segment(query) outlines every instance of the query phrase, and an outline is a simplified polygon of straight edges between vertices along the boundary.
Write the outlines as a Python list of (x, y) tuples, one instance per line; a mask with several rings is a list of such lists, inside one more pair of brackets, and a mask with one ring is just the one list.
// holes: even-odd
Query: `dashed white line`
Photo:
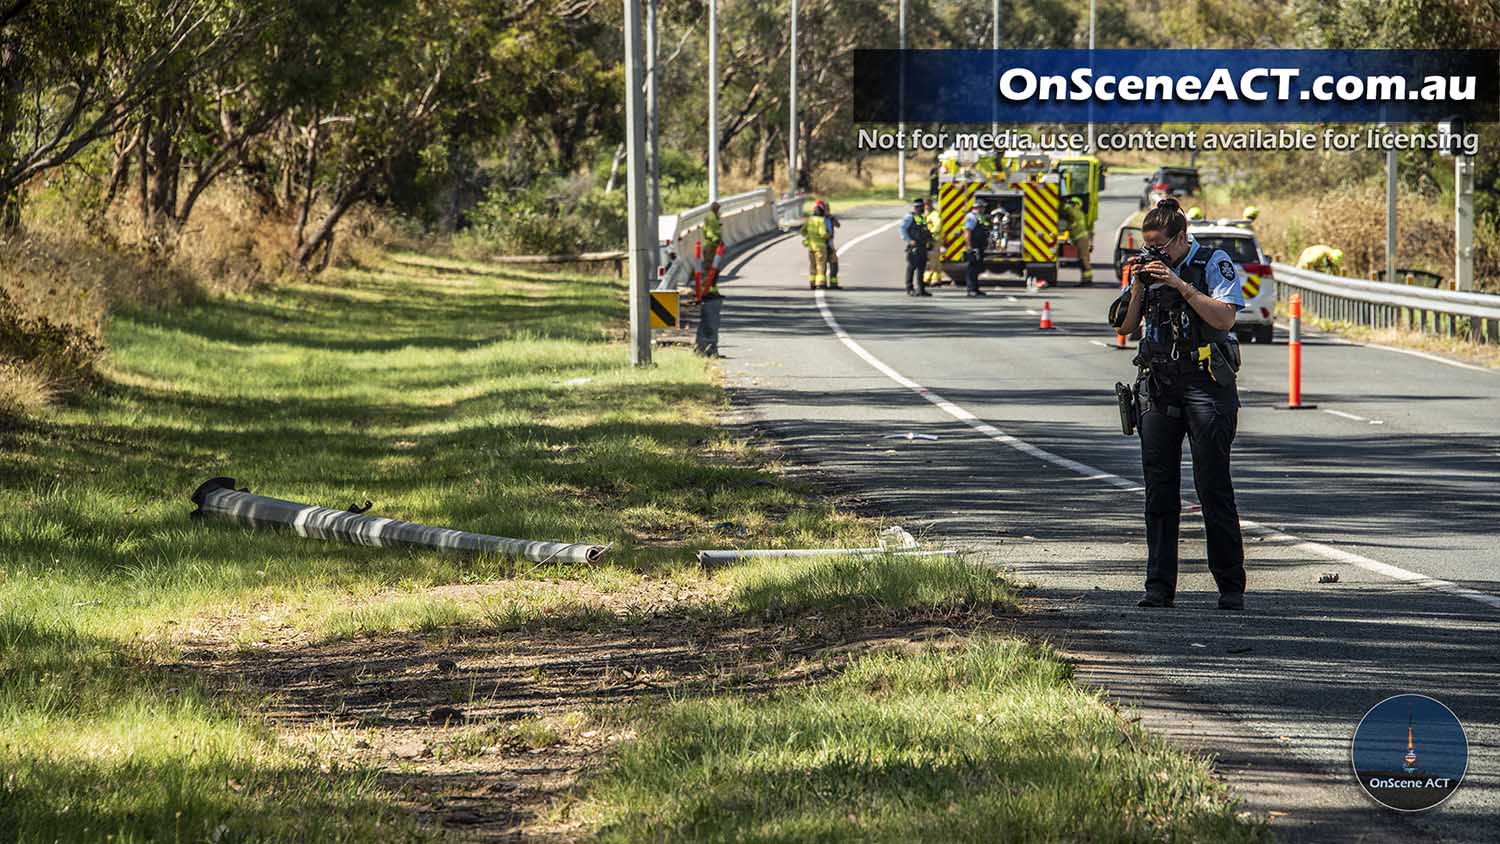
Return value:
[[(1144, 487), (1122, 477), (1048, 451), (1011, 435), (980, 419), (969, 411), (903, 375), (869, 352), (841, 327), (828, 305), (825, 290), (815, 290), (815, 303), (825, 322), (838, 340), (857, 356), (896, 383), (916, 393), (949, 415), (999, 443), (1027, 455), (1075, 473), (1087, 481), (1101, 481), (1123, 491), (1144, 492)], [(1302, 551), (1335, 561), (1347, 563), (1389, 578), (1465, 598), (1494, 609), (1500, 609), (1500, 597), (1385, 563), (1323, 543), (1308, 541), (1266, 525), (1241, 518), (1243, 529), (1289, 544)], [(840, 256), (857, 244), (897, 225), (896, 221), (854, 239), (836, 251)]]

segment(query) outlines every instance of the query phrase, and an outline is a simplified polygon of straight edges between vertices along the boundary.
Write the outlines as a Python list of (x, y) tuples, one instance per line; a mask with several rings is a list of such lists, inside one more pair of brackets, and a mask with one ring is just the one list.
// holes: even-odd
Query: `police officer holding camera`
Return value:
[(1178, 567), (1181, 445), (1185, 434), (1189, 439), (1197, 494), (1201, 503), (1206, 532), (1208, 565), (1219, 590), (1219, 609), (1243, 610), (1246, 579), (1242, 538), (1230, 471), (1230, 450), (1236, 431), (1239, 403), (1235, 384), (1240, 352), (1232, 334), (1236, 313), (1245, 306), (1236, 267), (1225, 251), (1203, 249), (1188, 232), (1188, 222), (1176, 199), (1168, 196), (1147, 214), (1141, 228), (1147, 248), (1130, 266), (1130, 284), (1111, 308), (1110, 321), (1121, 335), (1143, 330), (1136, 362), (1140, 372), (1133, 387), (1117, 386), (1122, 394), (1122, 413), (1132, 414), (1139, 430), (1146, 490), (1147, 559), (1145, 593), (1137, 604), (1142, 607), (1174, 606)]

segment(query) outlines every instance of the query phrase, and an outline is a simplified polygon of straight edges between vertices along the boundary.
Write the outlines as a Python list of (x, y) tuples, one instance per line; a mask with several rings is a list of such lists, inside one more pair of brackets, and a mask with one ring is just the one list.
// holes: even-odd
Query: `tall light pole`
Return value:
[(1459, 150), (1455, 150), (1455, 208), (1456, 214), (1455, 289), (1459, 291), (1473, 291), (1473, 225), (1474, 221), (1473, 190), (1474, 178), (1472, 157)]
[(647, 180), (649, 228), (654, 238), (659, 238), (659, 232), (656, 227), (661, 211), (659, 183), (660, 175), (660, 117), (658, 97), (659, 88), (658, 65), (659, 60), (658, 11), (659, 0), (648, 0), (646, 27), (646, 99), (648, 116), (647, 151), (649, 162)]
[(1397, 159), (1395, 149), (1387, 150), (1386, 163), (1387, 173), (1386, 256), (1386, 283), (1396, 283), (1397, 202)]
[[(994, 0), (993, 9), (993, 20), (992, 49), (996, 54), (992, 62), (992, 75), (991, 84), (995, 84), (998, 73), (998, 67), (994, 67), (998, 62), (998, 53), (1001, 43), (1001, 0)], [(992, 134), (999, 135), (999, 127), (998, 120), (992, 120)], [(998, 97), (992, 103), (992, 113), (997, 112), (998, 108)]]
[[(1089, 36), (1090, 68), (1092, 68), (1096, 43), (1095, 10), (1095, 0), (1090, 0), (1089, 11)], [(1087, 126), (1087, 147), (1085, 151), (1091, 154), (1094, 150), (1094, 123), (1092, 119), (1093, 103), (1089, 100), (1089, 118)]]
[(797, 178), (797, 151), (798, 129), (797, 95), (798, 61), (798, 0), (791, 0), (790, 54), (789, 117), (788, 146), (788, 195), (795, 193), (798, 189)]
[[(906, 196), (906, 162), (905, 139), (905, 119), (898, 122), (898, 137), (901, 142), (898, 146), (898, 199), (904, 200)], [(906, 0), (899, 0), (899, 48), (904, 52), (907, 46), (906, 27)], [(900, 60), (902, 70), (898, 77), (898, 83), (901, 89), (898, 93), (898, 115), (904, 119), (905, 76), (906, 61), (903, 53)]]
[(718, 0), (709, 0), (709, 90), (708, 145), (708, 187), (709, 201), (718, 201), (718, 194), (718, 127), (717, 114), (719, 81), (718, 70), (718, 44), (717, 11)]
[(652, 226), (647, 223), (648, 204), (645, 189), (645, 97), (642, 81), (642, 34), (640, 0), (624, 0), (627, 175), (629, 212), (628, 221), (628, 247), (630, 262), (629, 293), (629, 317), (631, 340), (631, 363), (641, 367), (651, 363), (651, 336), (649, 324), (649, 289), (653, 281), (655, 245)]

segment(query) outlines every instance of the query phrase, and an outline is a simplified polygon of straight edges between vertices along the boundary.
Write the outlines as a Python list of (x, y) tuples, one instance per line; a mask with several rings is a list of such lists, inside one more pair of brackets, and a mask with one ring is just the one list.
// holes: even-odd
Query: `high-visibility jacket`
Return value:
[(722, 223), (717, 213), (709, 211), (704, 219), (703, 228), (703, 240), (706, 242), (711, 242), (715, 244), (722, 243)]
[(813, 216), (805, 221), (801, 231), (803, 245), (810, 249), (816, 248), (821, 249), (825, 248), (829, 238), (828, 228), (825, 217)]
[(1318, 244), (1305, 248), (1297, 260), (1297, 267), (1336, 275), (1341, 269), (1343, 255), (1342, 251), (1324, 244)]
[(1060, 208), (1060, 222), (1067, 231), (1070, 238), (1075, 240), (1088, 235), (1087, 222), (1086, 217), (1081, 208), (1066, 202)]

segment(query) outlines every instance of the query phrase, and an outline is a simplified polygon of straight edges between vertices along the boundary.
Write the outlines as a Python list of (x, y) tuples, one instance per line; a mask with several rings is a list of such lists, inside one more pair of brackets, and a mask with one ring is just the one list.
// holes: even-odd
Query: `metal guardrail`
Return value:
[[(802, 206), (806, 198), (803, 194), (778, 201), (770, 187), (719, 198), (724, 244), (726, 248), (789, 226), (787, 221), (792, 213), (796, 214), (796, 222), (800, 223)], [(670, 249), (677, 257), (656, 284), (657, 289), (672, 289), (690, 284), (691, 274), (702, 268), (693, 247), (701, 237), (702, 225), (709, 208), (709, 202), (680, 212), (674, 216), (665, 214), (662, 220), (673, 220), (673, 232), (661, 232), (663, 242), (670, 243)]]
[(1477, 343), (1500, 343), (1500, 295), (1458, 292), (1336, 276), (1278, 263), (1272, 265), (1279, 301), (1294, 292), (1301, 293), (1304, 308), (1325, 319), (1377, 328), (1395, 328), (1434, 333), (1449, 337), (1465, 337)]

